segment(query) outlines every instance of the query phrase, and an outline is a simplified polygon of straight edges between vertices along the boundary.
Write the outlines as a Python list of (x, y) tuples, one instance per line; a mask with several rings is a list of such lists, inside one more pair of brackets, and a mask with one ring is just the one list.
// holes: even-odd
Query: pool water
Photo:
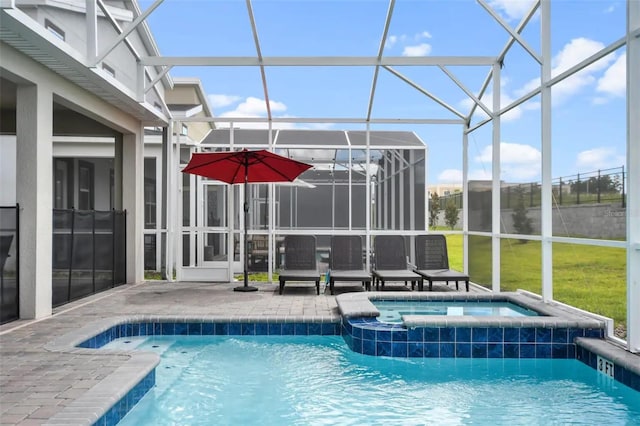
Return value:
[(501, 302), (497, 301), (483, 302), (428, 301), (426, 300), (402, 301), (377, 300), (371, 300), (375, 307), (381, 312), (378, 321), (392, 323), (402, 323), (402, 315), (436, 315), (459, 316), (502, 316), (506, 317), (537, 316), (537, 312), (530, 310), (509, 302)]
[(119, 424), (126, 425), (309, 425), (330, 424), (351, 425), (424, 424), (457, 425), (465, 424), (484, 425), (566, 424), (579, 425), (640, 425), (640, 394), (575, 360), (391, 358), (367, 356), (351, 352), (340, 336), (159, 336), (118, 339), (103, 348), (136, 349), (161, 353), (162, 360), (156, 371), (156, 385)]

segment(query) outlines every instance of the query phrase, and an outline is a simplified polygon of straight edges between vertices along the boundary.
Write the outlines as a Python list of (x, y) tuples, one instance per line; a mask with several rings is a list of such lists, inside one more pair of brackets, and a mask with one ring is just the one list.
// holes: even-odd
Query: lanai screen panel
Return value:
[[(409, 147), (424, 148), (425, 146), (424, 142), (418, 138), (414, 132), (402, 131), (371, 131), (370, 133), (369, 140), (370, 146), (375, 147), (385, 146), (394, 147)], [(366, 131), (348, 131), (349, 140), (353, 146), (354, 145), (366, 146)]]
[[(384, 230), (426, 230), (426, 206), (425, 202), (426, 186), (426, 165), (425, 150), (403, 149), (394, 150), (388, 149), (380, 151), (381, 155), (378, 161), (378, 167), (375, 179), (375, 217), (373, 224), (375, 229)], [(411, 216), (413, 212), (413, 224)]]
[[(261, 149), (267, 148), (269, 143), (269, 129), (233, 129), (233, 144), (234, 148)], [(206, 145), (218, 146), (224, 150), (228, 150), (231, 143), (231, 129), (215, 129), (208, 134), (200, 143)], [(272, 136), (275, 136), (276, 130), (271, 130)]]
[(326, 130), (318, 131), (316, 130), (292, 129), (284, 130), (278, 132), (276, 143), (276, 147), (287, 146), (287, 147), (304, 146), (347, 146), (347, 140), (345, 136), (345, 132), (340, 130)]

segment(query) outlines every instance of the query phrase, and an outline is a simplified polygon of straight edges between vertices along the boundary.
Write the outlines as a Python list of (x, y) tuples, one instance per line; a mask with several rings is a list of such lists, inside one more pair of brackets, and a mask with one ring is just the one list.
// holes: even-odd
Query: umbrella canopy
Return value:
[(241, 151), (206, 153), (195, 153), (183, 172), (194, 174), (226, 182), (231, 184), (246, 183), (292, 182), (302, 173), (313, 166), (264, 150), (250, 151), (245, 149)]
[(244, 255), (244, 286), (235, 288), (236, 291), (254, 291), (258, 288), (248, 286), (248, 249), (247, 226), (248, 200), (248, 191), (246, 187), (247, 183), (261, 183), (292, 182), (302, 173), (313, 166), (264, 150), (257, 150), (251, 151), (245, 149), (241, 151), (235, 151), (204, 153), (194, 153), (191, 159), (182, 172), (198, 175), (232, 184), (241, 183), (245, 184), (244, 219), (245, 226), (244, 233), (245, 248)]

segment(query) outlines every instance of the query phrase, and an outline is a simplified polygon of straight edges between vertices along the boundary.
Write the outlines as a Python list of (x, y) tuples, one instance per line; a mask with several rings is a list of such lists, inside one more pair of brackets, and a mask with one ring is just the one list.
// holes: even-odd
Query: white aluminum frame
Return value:
[[(290, 123), (365, 123), (368, 131), (373, 123), (453, 124), (462, 126), (464, 211), (465, 220), (463, 225), (465, 265), (467, 271), (468, 235), (486, 235), (492, 237), (493, 265), (493, 289), (499, 291), (500, 239), (514, 237), (500, 232), (499, 212), (500, 194), (500, 116), (537, 95), (541, 95), (542, 207), (542, 228), (540, 236), (524, 236), (529, 239), (542, 241), (542, 297), (545, 302), (553, 301), (552, 244), (558, 242), (625, 247), (627, 252), (627, 315), (628, 351), (640, 353), (640, 195), (640, 147), (637, 142), (640, 138), (640, 63), (640, 1), (628, 1), (626, 35), (558, 76), (551, 78), (551, 31), (550, 27), (551, 0), (537, 0), (515, 28), (511, 28), (485, 0), (478, 0), (479, 4), (508, 35), (508, 40), (504, 48), (494, 57), (453, 57), (437, 56), (415, 57), (391, 57), (382, 55), (396, 0), (390, 0), (377, 57), (263, 57), (261, 51), (251, 0), (246, 0), (257, 56), (245, 57), (140, 57), (140, 67), (161, 67), (161, 75), (153, 80), (152, 86), (174, 66), (255, 66), (260, 67), (267, 112), (266, 119), (233, 118), (212, 120), (238, 122), (267, 122), (271, 130), (273, 123), (283, 122)], [(551, 152), (553, 145), (551, 130), (551, 87), (608, 54), (626, 46), (627, 53), (627, 175), (628, 179), (627, 220), (627, 242), (596, 241), (573, 238), (553, 237), (551, 226)], [(280, 66), (305, 67), (340, 66), (375, 67), (365, 118), (275, 118), (271, 116), (266, 75), (266, 68)], [(468, 193), (468, 134), (489, 122), (493, 125), (492, 208), (493, 218), (491, 233), (468, 231), (466, 204)], [(371, 116), (380, 66), (454, 114), (454, 119), (421, 119), (375, 118)], [(500, 66), (509, 49), (517, 42), (541, 65), (541, 86), (504, 107), (499, 105)], [(438, 66), (474, 103), (468, 114), (459, 111), (396, 71), (393, 66)], [(488, 66), (492, 68), (477, 96), (457, 80), (446, 66)], [(536, 52), (520, 34), (540, 9), (541, 41), (541, 52)], [(493, 111), (484, 105), (481, 99), (491, 81), (493, 84)], [(477, 107), (489, 113), (489, 119), (471, 125), (470, 121)], [(163, 0), (158, 0), (145, 13), (136, 17), (133, 27), (139, 25)], [(169, 191), (170, 214), (179, 216), (180, 212), (176, 212), (176, 194)], [(180, 234), (177, 219), (173, 216), (168, 222), (168, 232)], [(176, 248), (173, 243), (167, 255), (168, 264), (180, 259), (179, 253), (170, 253)], [(173, 165), (170, 172), (176, 174), (176, 160), (168, 157), (167, 164)], [(138, 87), (144, 87), (145, 72), (140, 72)], [(125, 41), (127, 33), (120, 30), (121, 34), (115, 43)], [(96, 62), (103, 58), (106, 50), (95, 56)], [(175, 184), (175, 178), (169, 175), (166, 183)], [(5, 0), (2, 7), (13, 7), (12, 3)], [(370, 150), (369, 135), (367, 131), (367, 156)], [(200, 119), (185, 119), (181, 122), (204, 121)], [(101, 0), (95, 0), (100, 7), (105, 9)], [(273, 233), (273, 223), (269, 224), (269, 233)], [(367, 235), (373, 232), (367, 223)], [(94, 15), (96, 7), (88, 8)], [(273, 187), (268, 194), (273, 198)], [(91, 46), (88, 51), (95, 54)], [(229, 244), (232, 249), (233, 236)]]

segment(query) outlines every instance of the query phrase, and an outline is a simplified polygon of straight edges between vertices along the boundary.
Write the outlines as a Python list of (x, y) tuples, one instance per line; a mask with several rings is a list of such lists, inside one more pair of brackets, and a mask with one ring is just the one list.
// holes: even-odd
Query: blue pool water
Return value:
[(386, 425), (390, 424), (487, 425), (549, 425), (640, 425), (640, 394), (575, 360), (390, 358), (367, 356), (351, 352), (340, 336), (160, 336), (119, 339), (107, 345), (106, 349), (122, 348), (154, 351), (161, 354), (162, 360), (156, 371), (156, 385), (119, 424), (125, 425)]
[(467, 316), (538, 316), (537, 312), (530, 310), (509, 302), (492, 301), (490, 302), (471, 302), (439, 301), (415, 300), (410, 301), (396, 300), (373, 300), (371, 301), (380, 312), (379, 321), (393, 323), (402, 323), (402, 315), (430, 315)]

